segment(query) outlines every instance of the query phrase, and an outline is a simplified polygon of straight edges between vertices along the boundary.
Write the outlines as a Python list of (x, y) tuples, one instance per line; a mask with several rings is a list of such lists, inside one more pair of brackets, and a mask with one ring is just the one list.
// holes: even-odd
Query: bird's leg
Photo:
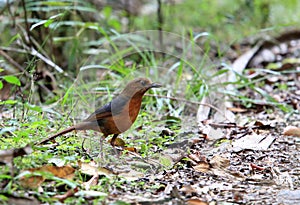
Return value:
[(88, 151), (84, 148), (84, 144), (86, 139), (85, 137), (82, 142), (81, 149), (85, 157), (89, 158), (87, 159), (91, 159), (93, 158), (89, 155)]
[(114, 147), (115, 146), (115, 142), (117, 138), (117, 136), (120, 134), (114, 134), (111, 140), (110, 144)]
[(116, 144), (116, 140), (119, 134), (114, 134), (110, 142), (111, 146), (112, 146), (114, 151), (117, 156), (119, 156), (119, 154), (115, 146)]
[(103, 142), (107, 136), (108, 135), (102, 135), (102, 136), (100, 140), (100, 152), (98, 156), (99, 156), (103, 161), (104, 157)]

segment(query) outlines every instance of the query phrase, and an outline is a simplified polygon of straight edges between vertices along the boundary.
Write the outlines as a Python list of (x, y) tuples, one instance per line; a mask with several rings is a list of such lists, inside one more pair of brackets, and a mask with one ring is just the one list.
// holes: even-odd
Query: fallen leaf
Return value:
[(23, 188), (27, 188), (34, 189), (40, 187), (43, 182), (44, 182), (45, 178), (42, 176), (31, 176), (33, 175), (27, 176), (27, 175), (25, 176), (20, 178), (19, 183)]
[(83, 183), (83, 185), (85, 188), (85, 190), (89, 190), (91, 186), (94, 186), (98, 184), (99, 176), (97, 172), (89, 181)]
[(200, 162), (199, 164), (193, 167), (195, 171), (204, 173), (208, 172), (209, 168), (210, 170), (210, 165), (206, 162)]
[(184, 192), (188, 194), (197, 193), (197, 190), (190, 185), (183, 185), (183, 187), (179, 189), (179, 191)]
[(213, 169), (214, 168), (223, 169), (227, 168), (230, 164), (230, 160), (224, 157), (217, 155), (213, 157), (210, 161), (211, 162), (209, 162)]
[(206, 158), (203, 154), (202, 156), (200, 152), (197, 152), (193, 154), (188, 154), (190, 155), (186, 156), (195, 162), (197, 162), (197, 163), (202, 161), (206, 161)]
[(249, 110), (237, 107), (229, 107), (231, 108), (226, 108), (229, 110), (236, 113), (243, 113), (248, 111)]
[(51, 173), (55, 176), (61, 178), (68, 179), (72, 179), (74, 176), (75, 169), (72, 166), (68, 165), (60, 167), (55, 166), (51, 165), (47, 165), (40, 168), (37, 168), (29, 169), (29, 171), (42, 171)]
[(300, 137), (300, 128), (298, 127), (292, 126), (288, 126), (284, 129), (283, 134), (283, 135), (290, 136), (295, 136)]
[[(45, 172), (50, 173), (57, 177), (67, 179), (72, 179), (74, 176), (75, 169), (69, 165), (58, 167), (51, 165), (45, 165), (45, 166), (37, 168), (34, 168), (23, 171), (20, 175), (24, 174), (24, 176), (20, 177), (20, 182), (19, 180), (20, 185), (26, 188), (37, 188), (44, 182), (45, 178), (45, 177), (39, 174), (40, 175), (34, 175), (35, 172)], [(31, 173), (33, 173), (29, 176), (27, 175)]]
[(253, 133), (253, 134), (245, 136), (232, 142), (232, 145), (235, 152), (237, 152), (245, 149), (258, 150), (267, 150), (275, 140), (275, 137), (268, 135), (267, 136), (263, 135), (259, 135), (255, 133)]
[(187, 205), (208, 205), (208, 203), (198, 199), (191, 199), (187, 200)]
[(76, 188), (68, 190), (65, 194), (59, 195), (54, 196), (54, 198), (58, 199), (60, 202), (65, 202), (63, 201), (72, 196), (77, 192), (78, 192), (78, 187), (76, 187)]
[(80, 172), (84, 174), (91, 175), (89, 176), (94, 176), (98, 174), (99, 175), (103, 175), (107, 177), (110, 177), (113, 173), (112, 171), (102, 167), (99, 167), (98, 164), (93, 161), (92, 161), (88, 163), (83, 162), (79, 161), (78, 164), (80, 168)]
[(119, 174), (118, 176), (124, 177), (126, 180), (131, 181), (138, 180), (140, 178), (145, 177), (145, 174), (141, 172), (133, 170), (132, 168), (129, 172), (124, 172)]
[(206, 127), (203, 131), (203, 133), (207, 135), (207, 139), (210, 140), (216, 140), (220, 139), (224, 137), (223, 129), (219, 128), (215, 128), (209, 125), (209, 126)]
[(198, 124), (201, 123), (203, 123), (201, 122), (208, 119), (211, 108), (209, 106), (205, 106), (205, 104), (209, 101), (207, 97), (204, 97), (201, 102), (203, 104), (199, 105), (197, 113), (197, 120)]

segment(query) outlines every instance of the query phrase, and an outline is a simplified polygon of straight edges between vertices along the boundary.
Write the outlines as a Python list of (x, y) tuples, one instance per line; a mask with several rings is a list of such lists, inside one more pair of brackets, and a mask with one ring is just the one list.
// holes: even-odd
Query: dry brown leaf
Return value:
[(300, 137), (300, 128), (295, 126), (289, 126), (285, 128), (283, 132), (283, 135), (290, 136), (295, 136)]
[[(74, 176), (75, 169), (69, 165), (64, 166), (60, 167), (55, 166), (51, 165), (47, 165), (42, 167), (41, 168), (33, 169), (33, 171), (40, 171), (49, 172), (53, 174), (55, 176), (61, 178), (68, 179), (72, 179)], [(29, 171), (31, 171), (30, 169)]]
[(210, 165), (206, 162), (200, 162), (199, 164), (193, 167), (195, 171), (200, 172), (201, 172), (205, 173), (209, 171), (210, 167)]
[(108, 177), (113, 173), (112, 171), (102, 167), (100, 167), (93, 161), (92, 161), (88, 163), (83, 162), (79, 161), (78, 164), (80, 168), (80, 172), (91, 176), (100, 175), (104, 175)]
[(187, 201), (187, 205), (208, 205), (208, 203), (198, 199), (190, 199)]
[(179, 191), (184, 192), (188, 194), (197, 193), (197, 190), (190, 185), (184, 185), (183, 187), (179, 189)]
[(211, 168), (223, 169), (227, 168), (230, 164), (230, 160), (224, 157), (218, 155), (214, 156), (210, 161), (210, 165), (213, 167)]
[(231, 108), (226, 108), (229, 110), (235, 113), (243, 113), (248, 111), (249, 110), (237, 107), (229, 107)]
[(197, 163), (202, 161), (207, 162), (206, 156), (203, 155), (199, 152), (197, 152), (193, 154), (188, 154), (190, 155), (186, 156), (195, 162), (197, 162)]
[(89, 181), (83, 183), (83, 184), (85, 188), (85, 190), (89, 190), (91, 186), (94, 186), (98, 184), (99, 176), (97, 172)]
[(22, 187), (27, 188), (33, 189), (37, 188), (44, 182), (45, 178), (41, 176), (31, 176), (29, 177), (25, 176), (21, 178), (20, 177), (19, 183)]
[(65, 194), (61, 195), (57, 195), (53, 197), (56, 198), (61, 202), (62, 202), (67, 199), (67, 198), (73, 196), (77, 191), (78, 193), (78, 187), (76, 187), (76, 188), (68, 190)]
[[(37, 171), (44, 172), (52, 173), (55, 176), (61, 178), (68, 179), (72, 179), (74, 176), (75, 169), (69, 165), (58, 167), (51, 165), (45, 165), (45, 166), (37, 168), (34, 168), (26, 170), (32, 173)], [(21, 177), (19, 182), (21, 186), (25, 187), (26, 188), (37, 188), (44, 182), (45, 178), (42, 176), (23, 176), (25, 177)]]
[(60, 167), (55, 166), (51, 165), (45, 165), (45, 166), (37, 168), (34, 168), (28, 169), (28, 171), (33, 172), (37, 171), (53, 173), (52, 174), (55, 176), (60, 178), (71, 179), (75, 176), (74, 175), (75, 169), (69, 165), (64, 166)]

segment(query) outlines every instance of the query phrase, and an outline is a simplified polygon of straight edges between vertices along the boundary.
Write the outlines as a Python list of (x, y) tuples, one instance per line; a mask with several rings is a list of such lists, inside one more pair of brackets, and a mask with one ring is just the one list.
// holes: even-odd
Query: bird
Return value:
[(38, 145), (43, 144), (54, 139), (59, 136), (70, 132), (74, 130), (92, 130), (103, 133), (103, 139), (113, 134), (113, 136), (110, 142), (111, 146), (115, 146), (118, 135), (128, 130), (135, 121), (139, 113), (141, 107), (142, 99), (144, 95), (149, 89), (161, 87), (162, 85), (158, 83), (154, 83), (150, 80), (146, 78), (138, 78), (129, 82), (125, 87), (123, 91), (110, 102), (97, 109), (91, 115), (81, 122), (63, 130), (39, 142)]

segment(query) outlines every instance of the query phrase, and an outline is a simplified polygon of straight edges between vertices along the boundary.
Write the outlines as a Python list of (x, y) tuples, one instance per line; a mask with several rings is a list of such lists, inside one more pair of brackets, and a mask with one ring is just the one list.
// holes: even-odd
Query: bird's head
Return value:
[(141, 95), (142, 95), (148, 90), (152, 88), (162, 87), (161, 86), (161, 85), (157, 83), (152, 83), (149, 79), (145, 78), (138, 78), (128, 83), (122, 93), (128, 96), (135, 96), (136, 94)]

